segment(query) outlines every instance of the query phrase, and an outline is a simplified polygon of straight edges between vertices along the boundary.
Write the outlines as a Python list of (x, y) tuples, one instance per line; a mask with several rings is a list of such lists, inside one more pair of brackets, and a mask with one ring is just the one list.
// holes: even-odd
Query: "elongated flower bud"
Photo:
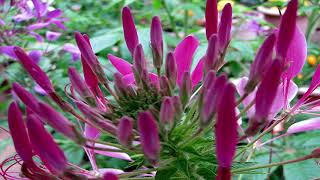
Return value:
[(92, 93), (89, 89), (85, 82), (83, 80), (80, 75), (75, 68), (71, 67), (70, 69), (69, 67), (68, 73), (71, 84), (74, 89), (78, 92), (80, 96), (86, 100), (91, 104), (93, 104), (95, 103), (95, 99), (93, 94)]
[(224, 7), (222, 11), (221, 18), (219, 26), (218, 35), (219, 49), (220, 53), (225, 51), (230, 41), (231, 34), (232, 18), (232, 7), (230, 3), (227, 3)]
[(58, 112), (49, 105), (45, 103), (40, 102), (38, 106), (39, 107), (39, 111), (38, 109), (37, 114), (51, 126), (56, 130), (72, 140), (80, 144), (84, 143), (84, 140), (80, 133), (77, 131), (75, 127), (71, 122)]
[(189, 72), (184, 72), (183, 74), (182, 81), (182, 85), (179, 91), (179, 94), (181, 102), (183, 107), (185, 107), (188, 102), (189, 99), (191, 95), (192, 89), (192, 83), (191, 79), (190, 74)]
[(165, 76), (161, 76), (160, 79), (160, 91), (163, 96), (170, 96), (171, 94), (171, 90), (169, 81), (167, 77)]
[(144, 111), (146, 112), (140, 112), (138, 115), (138, 126), (140, 137), (140, 139), (142, 147), (144, 154), (151, 164), (156, 165), (157, 162), (159, 157), (160, 151), (160, 142), (159, 138), (158, 129), (156, 121), (153, 116), (149, 111)]
[(151, 46), (153, 55), (153, 61), (154, 67), (158, 69), (159, 73), (161, 68), (163, 59), (163, 44), (162, 31), (162, 27), (160, 19), (158, 16), (154, 16), (152, 20), (150, 32), (151, 38), (150, 37), (151, 42)]
[(259, 49), (257, 54), (250, 68), (249, 81), (246, 86), (245, 88), (245, 92), (249, 93), (252, 92), (263, 76), (265, 72), (269, 66), (272, 61), (272, 57), (274, 45), (276, 40), (276, 37), (274, 33), (267, 37), (267, 38), (264, 42)]
[(256, 109), (254, 117), (249, 121), (249, 125), (246, 131), (245, 132), (247, 136), (252, 136), (256, 134), (265, 124), (271, 108), (276, 96), (277, 90), (279, 85), (282, 72), (282, 66), (279, 60), (275, 59), (269, 68), (266, 73), (262, 80), (260, 85), (257, 90), (255, 104), (255, 109)]
[(279, 27), (278, 39), (277, 41), (276, 48), (277, 56), (282, 62), (285, 66), (287, 63), (286, 57), (287, 55), (288, 49), (293, 38), (296, 28), (297, 11), (298, 7), (298, 0), (291, 0), (288, 4), (285, 12), (281, 18), (281, 21)]
[(32, 149), (29, 138), (24, 121), (23, 122), (22, 114), (16, 102), (12, 102), (9, 107), (8, 112), (8, 124), (15, 149), (17, 153), (25, 163), (31, 163), (33, 162), (32, 157), (33, 156)]
[(14, 51), (17, 57), (20, 61), (22, 64), (24, 68), (28, 73), (34, 80), (38, 85), (48, 93), (54, 92), (54, 89), (48, 77), (42, 69), (25, 53), (24, 50), (19, 47), (14, 47)]
[(12, 88), (14, 92), (20, 99), (25, 105), (33, 111), (37, 111), (38, 109), (38, 101), (32, 94), (22, 87), (19, 83), (15, 82), (12, 84)]
[(124, 83), (122, 75), (119, 73), (115, 73), (114, 76), (115, 91), (119, 97), (126, 97), (126, 85)]
[(214, 82), (216, 78), (215, 72), (212, 70), (210, 70), (207, 74), (204, 80), (201, 90), (199, 94), (199, 99), (198, 108), (200, 113), (203, 107), (204, 96), (207, 92), (207, 90), (208, 92), (210, 85), (211, 87)]
[(223, 74), (214, 81), (215, 82), (211, 84), (206, 88), (208, 89), (203, 89), (204, 93), (203, 98), (203, 102), (201, 111), (200, 116), (200, 126), (203, 127), (207, 126), (209, 124), (216, 112), (223, 94), (227, 82), (227, 78), (226, 75)]
[(85, 104), (82, 102), (77, 101), (75, 103), (78, 108), (86, 117), (92, 123), (98, 127), (108, 132), (113, 135), (116, 135), (116, 128), (112, 123), (112, 122), (100, 115), (98, 111)]
[(118, 123), (117, 135), (119, 143), (123, 145), (124, 146), (131, 146), (132, 141), (133, 137), (133, 122), (132, 118), (125, 116), (121, 118), (119, 124)]
[(27, 116), (27, 126), (30, 139), (33, 148), (35, 152), (40, 158), (41, 160), (51, 173), (59, 175), (63, 174), (63, 171), (66, 169), (67, 165), (67, 160), (63, 152), (55, 142), (53, 138), (46, 130), (43, 126), (41, 122), (36, 115), (32, 114)]
[(235, 95), (235, 87), (230, 83), (228, 83), (225, 88), (220, 102), (217, 111), (217, 121), (215, 127), (216, 147), (216, 151), (219, 168), (218, 172), (217, 179), (222, 180), (226, 180), (231, 179), (231, 175), (230, 170), (234, 154), (235, 154), (238, 136), (237, 127), (238, 127), (235, 109), (236, 108)]
[(181, 115), (183, 112), (181, 101), (179, 96), (173, 96), (172, 99), (173, 104), (175, 109), (175, 113), (176, 111), (175, 116), (176, 120), (180, 120)]
[(137, 45), (134, 51), (134, 66), (138, 72), (140, 75), (142, 71), (142, 70), (146, 69), (146, 62), (144, 54), (143, 48), (141, 44), (140, 44), (138, 45)]
[(174, 86), (175, 87), (177, 79), (177, 67), (175, 57), (173, 52), (169, 52), (167, 55), (166, 60), (165, 69), (165, 73), (167, 77), (169, 80), (170, 84), (173, 90)]
[(215, 34), (217, 33), (218, 25), (218, 15), (217, 0), (208, 0), (206, 1), (205, 16), (205, 22), (206, 36), (208, 41), (211, 36), (213, 35), (211, 34)]
[(173, 103), (171, 98), (169, 97), (164, 97), (164, 101), (163, 99), (160, 110), (160, 118), (159, 118), (162, 125), (167, 132), (170, 131), (173, 126), (174, 122), (175, 115), (175, 111)]
[(129, 50), (133, 56), (134, 52), (135, 47), (139, 44), (139, 42), (138, 36), (134, 22), (134, 20), (131, 13), (130, 8), (126, 6), (122, 10), (122, 22), (124, 34), (125, 41)]
[(209, 40), (208, 47), (206, 54), (205, 61), (205, 67), (204, 65), (205, 72), (208, 72), (210, 70), (216, 70), (217, 67), (215, 66), (219, 66), (218, 59), (218, 54), (219, 50), (218, 43), (218, 38), (216, 34), (213, 34), (210, 38)]

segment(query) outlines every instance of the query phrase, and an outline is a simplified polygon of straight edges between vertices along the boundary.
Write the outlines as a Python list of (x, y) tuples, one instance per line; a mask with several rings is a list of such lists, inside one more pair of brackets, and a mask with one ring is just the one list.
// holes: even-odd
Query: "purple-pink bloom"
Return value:
[(57, 18), (61, 16), (62, 15), (62, 11), (59, 9), (55, 9), (53, 10), (48, 12), (46, 16), (48, 19)]
[(30, 51), (28, 55), (29, 55), (29, 56), (35, 63), (39, 63), (40, 59), (41, 61), (42, 51), (38, 50), (33, 50), (31, 51)]
[(63, 171), (66, 170), (67, 164), (67, 160), (63, 152), (55, 142), (52, 136), (46, 130), (37, 116), (33, 114), (29, 114), (27, 117), (27, 126), (28, 132), (32, 146), (33, 149), (35, 153), (39, 156), (41, 160), (49, 171), (54, 174), (60, 175), (63, 174)]
[(140, 112), (138, 115), (138, 127), (140, 136), (140, 140), (143, 151), (146, 157), (149, 161), (151, 164), (155, 165), (157, 162), (159, 157), (160, 151), (160, 141), (159, 137), (157, 124), (155, 119), (152, 114), (148, 111), (144, 111), (146, 112)]
[(54, 41), (58, 39), (61, 35), (61, 33), (59, 32), (47, 31), (46, 33), (46, 37), (48, 41)]
[(229, 44), (231, 35), (232, 17), (232, 7), (230, 3), (227, 3), (224, 7), (222, 11), (220, 22), (218, 30), (218, 39), (219, 49), (220, 53), (223, 53)]
[(228, 83), (220, 95), (221, 99), (217, 108), (217, 121), (215, 126), (216, 148), (216, 152), (218, 163), (218, 170), (217, 179), (226, 180), (231, 178), (230, 168), (231, 168), (233, 157), (235, 153), (238, 138), (238, 134), (237, 130), (238, 126), (237, 121), (235, 109), (236, 108), (235, 95), (235, 88), (232, 83)]
[(129, 50), (133, 56), (136, 46), (140, 43), (139, 42), (138, 36), (134, 22), (134, 20), (131, 13), (130, 8), (126, 6), (122, 10), (122, 22), (124, 34), (125, 41)]
[(17, 57), (13, 50), (15, 46), (0, 46), (0, 54), (2, 54), (6, 55), (11, 58), (16, 59), (17, 59)]
[(212, 34), (216, 34), (218, 29), (218, 13), (217, 4), (217, 0), (208, 0), (206, 1), (205, 18), (205, 22), (206, 36), (208, 41), (211, 36)]
[(25, 69), (29, 74), (36, 82), (38, 84), (45, 90), (48, 94), (54, 92), (54, 89), (48, 77), (45, 73), (24, 51), (24, 50), (19, 47), (14, 47), (14, 51), (17, 57), (20, 61), (22, 65), (23, 65)]

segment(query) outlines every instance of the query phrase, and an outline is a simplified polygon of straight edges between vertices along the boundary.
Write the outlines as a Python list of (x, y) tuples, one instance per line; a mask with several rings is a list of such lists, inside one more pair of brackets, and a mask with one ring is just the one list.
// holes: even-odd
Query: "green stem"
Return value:
[(243, 93), (243, 97), (242, 95), (238, 101), (237, 100), (236, 106), (239, 106), (242, 102), (249, 94), (250, 93), (245, 93), (244, 95)]
[(135, 170), (136, 171), (120, 174), (119, 177), (120, 179), (125, 178), (126, 178), (130, 177), (135, 176), (146, 173), (151, 173), (149, 172), (155, 171), (158, 169), (156, 168), (151, 168), (151, 169)]
[(288, 164), (299, 162), (310, 159), (314, 158), (313, 157), (312, 155), (309, 155), (305, 156), (298, 158), (286, 161), (285, 161), (274, 163), (264, 165), (254, 166), (247, 168), (240, 168), (233, 171), (231, 172), (233, 173), (237, 173), (241, 172), (254, 170), (256, 169), (269, 168), (274, 166), (278, 166)]
[(169, 18), (170, 23), (175, 34), (178, 39), (179, 37), (179, 35), (177, 31), (175, 22), (174, 18), (171, 13), (167, 6), (166, 1), (164, 0), (162, 0), (162, 3), (163, 7), (165, 10)]
[(237, 119), (241, 118), (243, 114), (247, 112), (255, 103), (255, 99), (253, 99), (248, 106), (247, 106), (238, 114)]

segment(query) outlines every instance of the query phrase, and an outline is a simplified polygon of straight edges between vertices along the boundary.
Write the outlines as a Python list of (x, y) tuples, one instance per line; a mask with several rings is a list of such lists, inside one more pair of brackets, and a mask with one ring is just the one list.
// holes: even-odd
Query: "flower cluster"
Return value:
[[(257, 142), (261, 137), (270, 132), (278, 125), (285, 122), (297, 113), (311, 113), (318, 107), (318, 101), (309, 101), (308, 97), (320, 84), (320, 68), (317, 68), (309, 89), (291, 109), (290, 103), (297, 91), (297, 87), (292, 80), (300, 71), (305, 61), (306, 45), (304, 36), (296, 26), (297, 0), (291, 0), (278, 28), (268, 36), (258, 51), (251, 67), (249, 76), (241, 79), (236, 85), (228, 79), (227, 74), (219, 72), (225, 63), (224, 58), (231, 40), (232, 8), (231, 4), (226, 4), (222, 11), (219, 24), (218, 19), (217, 1), (208, 0), (206, 6), (206, 35), (208, 42), (207, 50), (191, 73), (192, 58), (200, 42), (191, 34), (181, 41), (174, 50), (164, 55), (162, 28), (160, 19), (156, 16), (152, 19), (150, 34), (154, 71), (150, 69), (137, 33), (130, 9), (125, 6), (122, 11), (122, 20), (125, 41), (133, 60), (133, 64), (109, 53), (108, 58), (117, 71), (112, 82), (106, 77), (105, 72), (93, 50), (87, 35), (76, 32), (75, 39), (81, 54), (84, 80), (75, 68), (69, 67), (70, 91), (67, 95), (74, 104), (69, 104), (55, 90), (48, 77), (34, 61), (19, 46), (13, 49), (15, 54), (25, 69), (34, 80), (63, 111), (72, 115), (76, 121), (69, 120), (50, 105), (39, 100), (17, 83), (12, 83), (13, 91), (26, 106), (26, 113), (21, 112), (16, 101), (11, 104), (8, 111), (8, 121), (11, 134), (19, 159), (15, 157), (4, 162), (2, 167), (11, 160), (21, 164), (21, 175), (31, 179), (110, 179), (151, 176), (176, 163), (185, 167), (184, 174), (177, 173), (176, 177), (201, 178), (201, 166), (212, 167), (212, 171), (217, 172), (216, 179), (225, 180), (231, 179), (232, 175), (261, 167), (233, 168), (232, 165), (236, 158)], [(67, 162), (66, 156), (43, 126), (49, 124), (53, 129), (81, 146), (86, 153), (94, 171), (88, 171)], [(96, 164), (95, 153), (131, 161), (133, 165), (129, 170), (109, 170), (105, 172)], [(287, 134), (320, 128), (320, 120), (316, 118), (294, 124), (288, 129)], [(315, 150), (309, 155), (283, 164), (319, 157), (319, 150)], [(18, 175), (7, 169), (3, 171), (3, 176), (8, 179), (18, 178)], [(249, 140), (246, 146), (235, 157), (238, 142)], [(248, 126), (243, 128), (239, 119), (247, 113), (249, 121)], [(103, 133), (113, 140), (109, 142), (98, 140)], [(200, 148), (194, 148), (194, 144), (201, 144)], [(237, 91), (241, 97), (237, 101)]]

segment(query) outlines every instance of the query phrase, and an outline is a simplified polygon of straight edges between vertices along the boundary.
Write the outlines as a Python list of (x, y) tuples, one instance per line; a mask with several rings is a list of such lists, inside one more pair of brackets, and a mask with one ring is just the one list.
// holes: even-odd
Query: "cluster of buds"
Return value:
[[(69, 96), (74, 105), (70, 104), (58, 95), (46, 74), (41, 69), (21, 48), (15, 46), (14, 51), (23, 66), (33, 79), (44, 89), (51, 99), (66, 113), (70, 113), (79, 122), (78, 127), (51, 106), (39, 100), (17, 83), (13, 83), (13, 91), (26, 106), (26, 127), (20, 110), (16, 102), (10, 104), (8, 122), (16, 150), (22, 161), (22, 174), (32, 179), (49, 177), (55, 179), (77, 178), (82, 179), (117, 179), (117, 176), (109, 172), (102, 175), (71, 166), (67, 161), (63, 152), (42, 125), (46, 124), (84, 148), (95, 171), (100, 172), (93, 155), (97, 153), (128, 160), (132, 160), (128, 154), (144, 154), (145, 165), (154, 167), (149, 169), (144, 167), (136, 172), (120, 172), (119, 177), (129, 177), (142, 176), (152, 172), (159, 166), (164, 166), (180, 157), (179, 151), (185, 151), (187, 145), (201, 134), (214, 131), (216, 155), (218, 164), (217, 179), (226, 180), (231, 179), (232, 164), (238, 142), (255, 135), (261, 130), (287, 119), (298, 111), (312, 91), (320, 84), (320, 67), (316, 72), (308, 91), (292, 109), (288, 109), (287, 103), (295, 92), (291, 80), (301, 69), (306, 46), (293, 45), (296, 41), (303, 42), (304, 38), (296, 26), (297, 0), (290, 1), (281, 21), (280, 27), (267, 38), (259, 50), (251, 67), (249, 79), (244, 77), (237, 86), (231, 82), (226, 74), (217, 75), (224, 63), (224, 58), (231, 38), (232, 8), (230, 4), (226, 4), (222, 11), (220, 23), (218, 24), (217, 2), (208, 0), (206, 8), (206, 34), (208, 41), (208, 48), (194, 70), (190, 73), (193, 56), (199, 44), (198, 40), (191, 35), (182, 40), (173, 51), (164, 56), (163, 47), (162, 25), (158, 16), (152, 19), (150, 35), (155, 73), (147, 68), (149, 61), (145, 58), (144, 51), (139, 39), (130, 9), (125, 6), (122, 11), (122, 18), (125, 41), (133, 60), (133, 64), (113, 55), (108, 55), (109, 60), (118, 72), (114, 74), (113, 82), (108, 80), (102, 67), (92, 49), (88, 36), (75, 32), (76, 42), (81, 53), (84, 80), (75, 68), (70, 67), (68, 72), (71, 84)], [(249, 124), (239, 141), (238, 131), (241, 125), (237, 122), (247, 111)], [(320, 128), (319, 121), (312, 120), (313, 125), (318, 123), (318, 127), (308, 128), (297, 124), (291, 128), (291, 133)], [(119, 144), (104, 142), (98, 139), (101, 133), (117, 140)], [(275, 123), (272, 121), (282, 108), (286, 111), (284, 117)], [(39, 165), (33, 160), (33, 156), (38, 156), (43, 165)], [(242, 96), (236, 101), (236, 90)], [(241, 104), (245, 105), (242, 111), (237, 113)], [(308, 102), (312, 109), (318, 104)], [(276, 56), (272, 56), (274, 47), (276, 47)], [(180, 138), (186, 135), (186, 140)], [(80, 115), (75, 107), (83, 114)], [(315, 150), (314, 156), (318, 156)]]

